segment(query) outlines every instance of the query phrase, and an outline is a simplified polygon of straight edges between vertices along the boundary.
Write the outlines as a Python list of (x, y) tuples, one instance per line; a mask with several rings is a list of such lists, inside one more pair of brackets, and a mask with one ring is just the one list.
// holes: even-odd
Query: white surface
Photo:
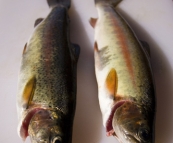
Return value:
[[(172, 0), (124, 0), (117, 8), (120, 13), (124, 16), (140, 39), (147, 41), (150, 45), (151, 49), (151, 54), (153, 69), (155, 77), (157, 91), (157, 105), (156, 128), (156, 143), (173, 143), (173, 75), (173, 18), (173, 4)], [(48, 14), (49, 10), (45, 0), (0, 0), (0, 80), (0, 94), (1, 98), (0, 103), (0, 143), (22, 143), (21, 139), (17, 136), (17, 120), (16, 105), (17, 79), (22, 51), (25, 44), (33, 30), (34, 21), (40, 17), (44, 17)], [(93, 43), (94, 32), (88, 22), (90, 17), (97, 17), (97, 13), (94, 4), (94, 0), (72, 0), (72, 5), (70, 11), (69, 10), (71, 21), (71, 38), (73, 42), (78, 43), (81, 47), (81, 52), (78, 65), (78, 83), (77, 106), (76, 114), (74, 124), (73, 143), (118, 143), (117, 140), (112, 137), (106, 137), (105, 130), (102, 125), (102, 121), (97, 96), (97, 87), (94, 72)], [(29, 139), (27, 139), (26, 143), (30, 143)]]

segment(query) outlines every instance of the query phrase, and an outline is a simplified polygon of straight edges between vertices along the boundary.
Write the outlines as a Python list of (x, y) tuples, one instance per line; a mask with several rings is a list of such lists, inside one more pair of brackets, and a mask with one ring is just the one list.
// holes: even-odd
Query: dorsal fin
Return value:
[(22, 98), (22, 104), (23, 108), (27, 109), (29, 105), (30, 105), (33, 98), (34, 93), (35, 89), (36, 81), (35, 75), (33, 78), (32, 76), (26, 84), (23, 91)]
[(36, 20), (34, 24), (34, 28), (35, 27), (39, 24), (44, 20), (43, 18), (40, 18), (36, 19)]
[(117, 91), (118, 83), (118, 79), (116, 71), (113, 67), (108, 74), (106, 80), (106, 87), (109, 93), (109, 95), (113, 97), (114, 100)]
[(97, 18), (90, 18), (89, 23), (90, 21), (90, 24), (94, 29), (97, 21)]

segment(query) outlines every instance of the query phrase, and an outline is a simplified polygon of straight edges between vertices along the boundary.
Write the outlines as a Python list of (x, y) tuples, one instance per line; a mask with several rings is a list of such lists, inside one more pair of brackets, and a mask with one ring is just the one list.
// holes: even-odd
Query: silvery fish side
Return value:
[(103, 120), (103, 124), (106, 128), (107, 136), (113, 135), (118, 139), (120, 143), (154, 143), (154, 131), (155, 109), (155, 90), (153, 76), (151, 68), (149, 52), (148, 51), (149, 48), (145, 42), (140, 42), (137, 38), (124, 19), (119, 15), (115, 9), (115, 6), (122, 0), (95, 0), (96, 6), (98, 13), (98, 18), (91, 18), (90, 23), (95, 31), (95, 42), (94, 46), (95, 60), (95, 67), (96, 77), (98, 85), (98, 94), (100, 107), (102, 114)]
[(71, 143), (72, 137), (73, 118), (74, 118), (76, 103), (76, 73), (77, 63), (79, 55), (80, 50), (79, 46), (70, 42), (69, 31), (69, 24), (68, 9), (70, 6), (70, 0), (58, 1), (54, 1), (48, 0), (49, 4), (52, 8), (50, 14), (44, 19), (38, 19), (35, 24), (36, 27), (30, 39), (25, 46), (23, 51), (21, 67), (19, 77), (18, 91), (17, 100), (17, 104), (19, 120), (18, 132), (20, 137), (25, 140), (27, 136), (30, 136), (32, 143)]

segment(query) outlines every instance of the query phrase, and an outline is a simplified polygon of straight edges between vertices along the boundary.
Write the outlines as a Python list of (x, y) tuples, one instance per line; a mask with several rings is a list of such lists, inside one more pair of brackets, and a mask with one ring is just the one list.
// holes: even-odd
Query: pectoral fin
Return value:
[(34, 92), (35, 90), (36, 80), (35, 76), (31, 78), (26, 84), (23, 91), (23, 96), (22, 97), (23, 99), (22, 100), (23, 104), (22, 104), (24, 108), (26, 108), (27, 109), (31, 103), (31, 102), (33, 98)]
[(106, 80), (106, 87), (108, 91), (110, 96), (112, 96), (113, 100), (114, 99), (117, 91), (118, 83), (118, 79), (116, 71), (113, 67), (108, 74)]

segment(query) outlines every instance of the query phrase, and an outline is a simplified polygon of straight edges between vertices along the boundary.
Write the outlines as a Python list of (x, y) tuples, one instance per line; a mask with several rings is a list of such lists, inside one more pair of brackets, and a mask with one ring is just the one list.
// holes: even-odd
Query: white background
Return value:
[[(125, 0), (118, 5), (117, 9), (129, 23), (139, 38), (146, 41), (150, 44), (153, 69), (155, 75), (157, 98), (156, 134), (156, 143), (173, 143), (173, 75), (172, 77), (173, 69), (173, 0)], [(24, 45), (30, 36), (34, 28), (34, 23), (37, 18), (44, 17), (48, 14), (49, 10), (46, 0), (0, 0), (0, 143), (22, 143), (22, 141), (17, 134), (17, 117), (16, 106), (17, 78), (20, 65), (21, 56)], [(112, 137), (106, 137), (105, 130), (102, 125), (102, 121), (97, 96), (97, 86), (94, 71), (94, 61), (93, 54), (94, 32), (88, 21), (90, 17), (97, 17), (97, 13), (94, 4), (94, 0), (73, 0), (69, 13), (71, 20), (71, 36), (72, 42), (77, 43), (81, 46), (81, 52), (78, 64), (78, 83), (77, 106), (74, 124), (73, 143), (118, 143), (116, 139)], [(26, 143), (30, 143), (29, 139), (27, 139)]]

